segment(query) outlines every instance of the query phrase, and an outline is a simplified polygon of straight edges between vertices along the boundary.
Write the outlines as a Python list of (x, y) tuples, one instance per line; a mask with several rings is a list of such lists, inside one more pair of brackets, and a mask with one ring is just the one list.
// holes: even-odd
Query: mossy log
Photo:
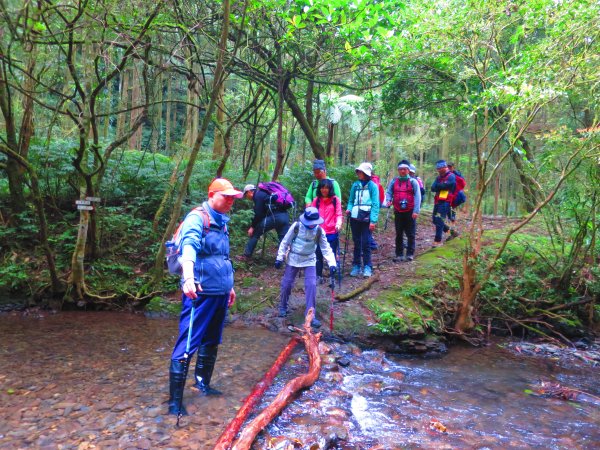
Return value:
[(371, 277), (364, 283), (360, 286), (354, 290), (344, 294), (339, 294), (334, 297), (339, 302), (344, 302), (349, 300), (359, 294), (367, 290), (377, 281), (379, 281), (379, 277)]

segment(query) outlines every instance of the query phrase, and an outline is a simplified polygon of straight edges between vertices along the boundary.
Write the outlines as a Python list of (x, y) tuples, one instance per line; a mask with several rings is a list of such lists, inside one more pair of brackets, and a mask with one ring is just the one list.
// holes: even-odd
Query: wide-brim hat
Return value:
[(213, 192), (217, 192), (223, 195), (230, 196), (237, 198), (241, 198), (244, 194), (240, 191), (235, 189), (230, 181), (224, 178), (216, 178), (209, 186), (208, 191), (209, 193)]
[(252, 184), (248, 184), (244, 187), (243, 192), (244, 196), (248, 191), (252, 191), (256, 190), (256, 186)]
[(324, 220), (319, 214), (318, 210), (314, 207), (308, 207), (300, 217), (300, 221), (306, 226), (318, 225), (324, 222)]
[(372, 175), (372, 171), (373, 169), (371, 164), (367, 162), (363, 162), (354, 170), (356, 171), (360, 171), (364, 173), (368, 176), (371, 177)]

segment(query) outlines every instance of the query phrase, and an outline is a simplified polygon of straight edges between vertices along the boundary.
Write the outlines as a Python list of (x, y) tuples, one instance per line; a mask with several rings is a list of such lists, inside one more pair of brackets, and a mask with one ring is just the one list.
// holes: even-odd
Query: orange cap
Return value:
[(208, 192), (218, 192), (223, 195), (232, 196), (236, 198), (241, 198), (244, 194), (240, 191), (235, 189), (230, 181), (224, 178), (217, 178), (209, 185)]

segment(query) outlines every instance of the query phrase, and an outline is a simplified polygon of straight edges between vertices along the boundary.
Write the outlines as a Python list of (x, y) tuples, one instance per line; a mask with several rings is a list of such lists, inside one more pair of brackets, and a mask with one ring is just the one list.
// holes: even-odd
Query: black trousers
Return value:
[(404, 256), (403, 237), (405, 234), (407, 241), (407, 249), (406, 256), (414, 256), (415, 250), (415, 220), (412, 218), (413, 210), (405, 212), (394, 211), (394, 219), (396, 235), (395, 244), (396, 250), (396, 256)]

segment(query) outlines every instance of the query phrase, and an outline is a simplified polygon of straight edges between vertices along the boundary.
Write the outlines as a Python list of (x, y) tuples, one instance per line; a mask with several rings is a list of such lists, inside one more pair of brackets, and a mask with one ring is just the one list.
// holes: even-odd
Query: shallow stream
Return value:
[[(112, 313), (63, 313), (52, 315), (42, 312), (24, 316), (20, 313), (0, 314), (0, 449), (177, 448), (210, 449), (245, 397), (270, 366), (291, 337), (262, 330), (227, 327), (212, 384), (226, 395), (214, 398), (196, 398), (189, 379), (184, 400), (191, 415), (183, 419), (181, 428), (174, 428), (174, 418), (163, 414), (166, 409), (169, 358), (178, 324), (174, 319), (149, 319), (139, 315)], [(552, 360), (518, 356), (495, 345), (481, 349), (454, 347), (446, 357), (433, 360), (407, 359), (375, 351), (363, 351), (350, 344), (330, 343), (319, 382), (296, 399), (258, 439), (255, 448), (284, 448), (292, 443), (311, 449), (311, 444), (341, 449), (452, 448), (545, 448), (567, 449), (600, 448), (600, 406), (592, 401), (576, 402), (527, 394), (541, 380), (551, 380), (600, 398), (599, 370), (590, 366), (562, 368)], [(265, 397), (265, 404), (288, 379), (306, 370), (306, 359), (301, 346)]]

